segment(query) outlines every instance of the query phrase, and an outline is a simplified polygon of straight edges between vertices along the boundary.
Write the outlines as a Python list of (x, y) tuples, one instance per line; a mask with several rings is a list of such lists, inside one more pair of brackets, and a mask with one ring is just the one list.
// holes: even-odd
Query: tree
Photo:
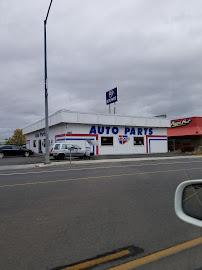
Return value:
[(22, 129), (19, 129), (19, 128), (15, 130), (13, 135), (7, 140), (7, 144), (23, 145), (26, 144), (26, 138), (24, 134), (23, 133)]

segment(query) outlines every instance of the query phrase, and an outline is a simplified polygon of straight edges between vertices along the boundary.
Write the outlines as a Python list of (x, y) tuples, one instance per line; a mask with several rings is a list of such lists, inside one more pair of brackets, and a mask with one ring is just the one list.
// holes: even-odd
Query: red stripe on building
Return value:
[(67, 136), (72, 137), (70, 136), (79, 137), (83, 137), (81, 136), (86, 137), (96, 137), (96, 139), (98, 139), (98, 135), (96, 134), (71, 134), (67, 133), (69, 134), (62, 134), (54, 136), (56, 137), (69, 137)]

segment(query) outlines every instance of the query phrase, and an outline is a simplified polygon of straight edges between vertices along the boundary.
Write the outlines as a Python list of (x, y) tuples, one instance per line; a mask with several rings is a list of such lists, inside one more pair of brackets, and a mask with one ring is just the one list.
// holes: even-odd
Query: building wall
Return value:
[[(49, 132), (51, 146), (57, 141), (67, 141), (70, 143), (80, 145), (88, 142), (93, 144), (91, 146), (93, 150), (95, 155), (98, 154), (104, 155), (111, 154), (135, 154), (167, 152), (167, 128), (163, 128), (141, 127), (133, 127), (129, 126), (125, 127), (116, 125), (112, 126), (82, 124), (68, 124), (62, 123), (55, 126), (50, 127)], [(45, 136), (44, 131), (43, 129), (30, 133), (26, 135), (27, 141), (27, 147), (37, 153), (39, 152), (39, 146), (41, 141), (41, 148), (42, 152), (45, 152)], [(113, 146), (106, 145), (106, 146), (101, 145), (101, 137), (113, 137)], [(143, 138), (144, 144), (142, 145), (134, 145), (134, 137)]]
[[(28, 134), (26, 134), (26, 145), (28, 149), (30, 149), (36, 153), (39, 153), (39, 145), (41, 141), (41, 147), (42, 153), (45, 153), (45, 131), (46, 130), (42, 129)], [(66, 132), (66, 125), (63, 123), (60, 124), (49, 128), (49, 134), (50, 144), (50, 148), (55, 142), (55, 137), (57, 134), (61, 134)], [(34, 147), (34, 143), (35, 141), (35, 145)]]

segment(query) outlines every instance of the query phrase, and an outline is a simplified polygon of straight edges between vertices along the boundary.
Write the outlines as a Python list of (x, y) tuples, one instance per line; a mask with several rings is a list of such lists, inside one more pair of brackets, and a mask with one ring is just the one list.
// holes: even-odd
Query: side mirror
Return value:
[(186, 222), (197, 226), (202, 227), (202, 180), (195, 180), (191, 181), (186, 181), (180, 184), (177, 188), (175, 195), (175, 211), (177, 216), (182, 220)]

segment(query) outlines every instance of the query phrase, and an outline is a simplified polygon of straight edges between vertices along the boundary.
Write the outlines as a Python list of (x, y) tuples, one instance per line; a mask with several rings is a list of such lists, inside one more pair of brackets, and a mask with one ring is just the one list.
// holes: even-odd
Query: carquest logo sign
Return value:
[(114, 95), (114, 90), (110, 90), (109, 93), (109, 98), (112, 98)]
[(120, 144), (125, 144), (131, 139), (126, 135), (119, 135), (118, 139)]
[(117, 102), (118, 100), (117, 88), (113, 88), (115, 89), (112, 89), (107, 92), (106, 93), (106, 104), (109, 105), (109, 104)]

